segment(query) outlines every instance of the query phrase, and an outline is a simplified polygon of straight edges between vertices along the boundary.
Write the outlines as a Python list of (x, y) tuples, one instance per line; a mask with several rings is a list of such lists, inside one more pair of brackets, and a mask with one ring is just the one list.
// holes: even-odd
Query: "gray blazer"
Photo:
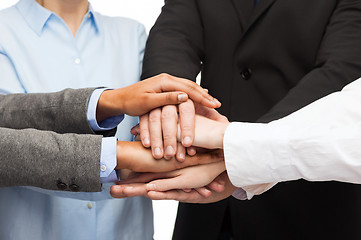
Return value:
[[(86, 113), (89, 99), (94, 89), (81, 89), (77, 90), (67, 89), (61, 92), (46, 94), (22, 94), (0, 95), (0, 187), (19, 186), (34, 186), (54, 190), (61, 190), (90, 192), (101, 191), (101, 186), (99, 174), (102, 135), (95, 135), (88, 123)], [(102, 133), (107, 136), (114, 135), (116, 130)]]

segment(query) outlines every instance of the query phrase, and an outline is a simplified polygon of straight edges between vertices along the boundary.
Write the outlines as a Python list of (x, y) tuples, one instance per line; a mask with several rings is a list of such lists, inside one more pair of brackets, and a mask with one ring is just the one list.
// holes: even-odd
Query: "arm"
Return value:
[(313, 68), (309, 73), (304, 76), (294, 88), (289, 91), (287, 95), (266, 114), (259, 119), (258, 122), (268, 122), (285, 116), (324, 96), (341, 89), (350, 82), (360, 77), (361, 61), (361, 50), (360, 46), (361, 32), (359, 30), (361, 27), (361, 2), (352, 0), (340, 0), (330, 19), (319, 48)]
[(101, 187), (99, 175), (99, 166), (100, 152), (102, 137), (95, 135), (59, 134), (53, 132), (30, 129), (19, 130), (3, 128), (0, 128), (0, 142), (1, 146), (0, 155), (1, 164), (0, 173), (0, 187), (19, 186), (35, 186), (52, 190), (91, 191), (100, 191)]
[(204, 48), (203, 43), (203, 29), (197, 6), (195, 0), (166, 0), (161, 13), (151, 31), (147, 42), (143, 64), (142, 80), (164, 72), (164, 67), (167, 66), (167, 73), (176, 76), (180, 76), (195, 81), (196, 77), (200, 71)]
[(89, 98), (94, 89), (84, 89), (76, 90), (68, 89), (60, 92), (49, 94), (20, 94), (0, 95), (0, 112), (2, 113), (0, 116), (0, 127), (17, 129), (34, 128), (40, 130), (49, 130), (60, 133), (93, 133), (92, 129), (88, 125), (86, 112)]
[(224, 136), (224, 144), (225, 158), (228, 174), (234, 185), (239, 187), (268, 182), (277, 182), (294, 180), (302, 178), (311, 181), (328, 181), (333, 180), (361, 184), (361, 151), (358, 145), (360, 141), (360, 123), (361, 115), (360, 106), (361, 80), (357, 80), (345, 87), (342, 91), (327, 96), (286, 117), (267, 124), (233, 123), (228, 126)]

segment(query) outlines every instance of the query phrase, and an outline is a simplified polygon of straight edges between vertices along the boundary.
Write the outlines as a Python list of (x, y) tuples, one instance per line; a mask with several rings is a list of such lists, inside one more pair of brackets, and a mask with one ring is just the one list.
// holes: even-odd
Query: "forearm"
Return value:
[(35, 129), (17, 130), (0, 128), (0, 136), (1, 151), (0, 158), (3, 167), (0, 170), (1, 182), (1, 187), (18, 186), (33, 186), (53, 190), (59, 190), (93, 192), (101, 190), (99, 174), (99, 164), (101, 145), (101, 136), (93, 135), (61, 134), (57, 134), (53, 132), (34, 130)]
[(309, 72), (303, 76), (293, 88), (289, 91), (287, 95), (266, 114), (259, 119), (258, 122), (269, 122), (285, 116), (311, 103), (316, 100), (336, 91), (340, 91), (347, 84), (361, 76), (361, 50), (360, 46), (361, 32), (359, 30), (361, 27), (361, 2), (357, 1), (341, 0), (338, 4), (332, 15), (326, 28), (316, 56), (314, 66), (310, 66)]
[(48, 94), (20, 94), (0, 95), (0, 127), (18, 129), (33, 128), (41, 130), (49, 130), (61, 133), (93, 133), (93, 132), (88, 123), (86, 114), (88, 101), (89, 98), (94, 89), (83, 89), (77, 90), (67, 89), (60, 92)]
[(266, 124), (242, 123), (233, 123), (227, 128), (224, 140), (224, 148), (226, 165), (229, 176), (233, 184), (239, 187), (263, 183), (287, 181), (301, 178), (312, 181), (322, 181), (333, 180), (356, 183), (361, 183), (361, 162), (359, 158), (361, 151), (357, 144), (361, 137), (359, 120), (361, 116), (357, 103), (360, 102), (361, 84), (360, 80), (348, 86), (342, 91), (328, 96), (282, 119)]

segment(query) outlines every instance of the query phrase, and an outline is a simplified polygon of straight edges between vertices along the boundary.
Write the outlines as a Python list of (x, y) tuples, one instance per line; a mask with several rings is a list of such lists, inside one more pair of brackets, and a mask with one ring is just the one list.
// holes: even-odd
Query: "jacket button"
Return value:
[(75, 192), (79, 192), (80, 191), (80, 187), (79, 186), (75, 184), (71, 184), (69, 187), (71, 191)]
[(67, 187), (67, 185), (63, 182), (60, 180), (57, 181), (57, 186), (59, 190), (65, 190)]
[(250, 68), (244, 68), (241, 73), (241, 77), (245, 80), (249, 80), (251, 78), (252, 72)]

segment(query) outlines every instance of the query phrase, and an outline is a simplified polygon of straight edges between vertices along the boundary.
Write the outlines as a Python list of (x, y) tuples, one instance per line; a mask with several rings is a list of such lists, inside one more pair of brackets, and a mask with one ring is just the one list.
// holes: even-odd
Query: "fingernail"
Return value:
[(154, 154), (157, 156), (161, 156), (162, 154), (161, 153), (161, 149), (158, 147), (154, 149)]
[(188, 150), (188, 154), (192, 156), (196, 154), (196, 150), (192, 148)]
[(185, 155), (183, 153), (179, 153), (178, 155), (178, 159), (185, 160)]
[(216, 98), (214, 99), (217, 104), (217, 105), (221, 105), (221, 102), (217, 99)]
[(212, 105), (216, 106), (217, 104), (215, 100), (214, 99), (210, 99), (209, 101)]
[(187, 100), (188, 96), (188, 95), (184, 93), (180, 93), (179, 95), (178, 93), (178, 100), (179, 102), (183, 102)]
[(206, 188), (205, 187), (204, 192), (208, 193), (212, 192)]
[(192, 143), (192, 141), (190, 137), (188, 136), (187, 136), (183, 138), (183, 145), (186, 146), (190, 146)]
[(175, 152), (174, 148), (172, 146), (168, 146), (166, 149), (165, 155), (166, 154), (168, 156), (173, 156)]
[(147, 184), (146, 187), (147, 191), (156, 190), (156, 185), (154, 184)]
[(149, 138), (144, 138), (144, 140), (143, 141), (145, 145), (149, 146), (150, 142)]

